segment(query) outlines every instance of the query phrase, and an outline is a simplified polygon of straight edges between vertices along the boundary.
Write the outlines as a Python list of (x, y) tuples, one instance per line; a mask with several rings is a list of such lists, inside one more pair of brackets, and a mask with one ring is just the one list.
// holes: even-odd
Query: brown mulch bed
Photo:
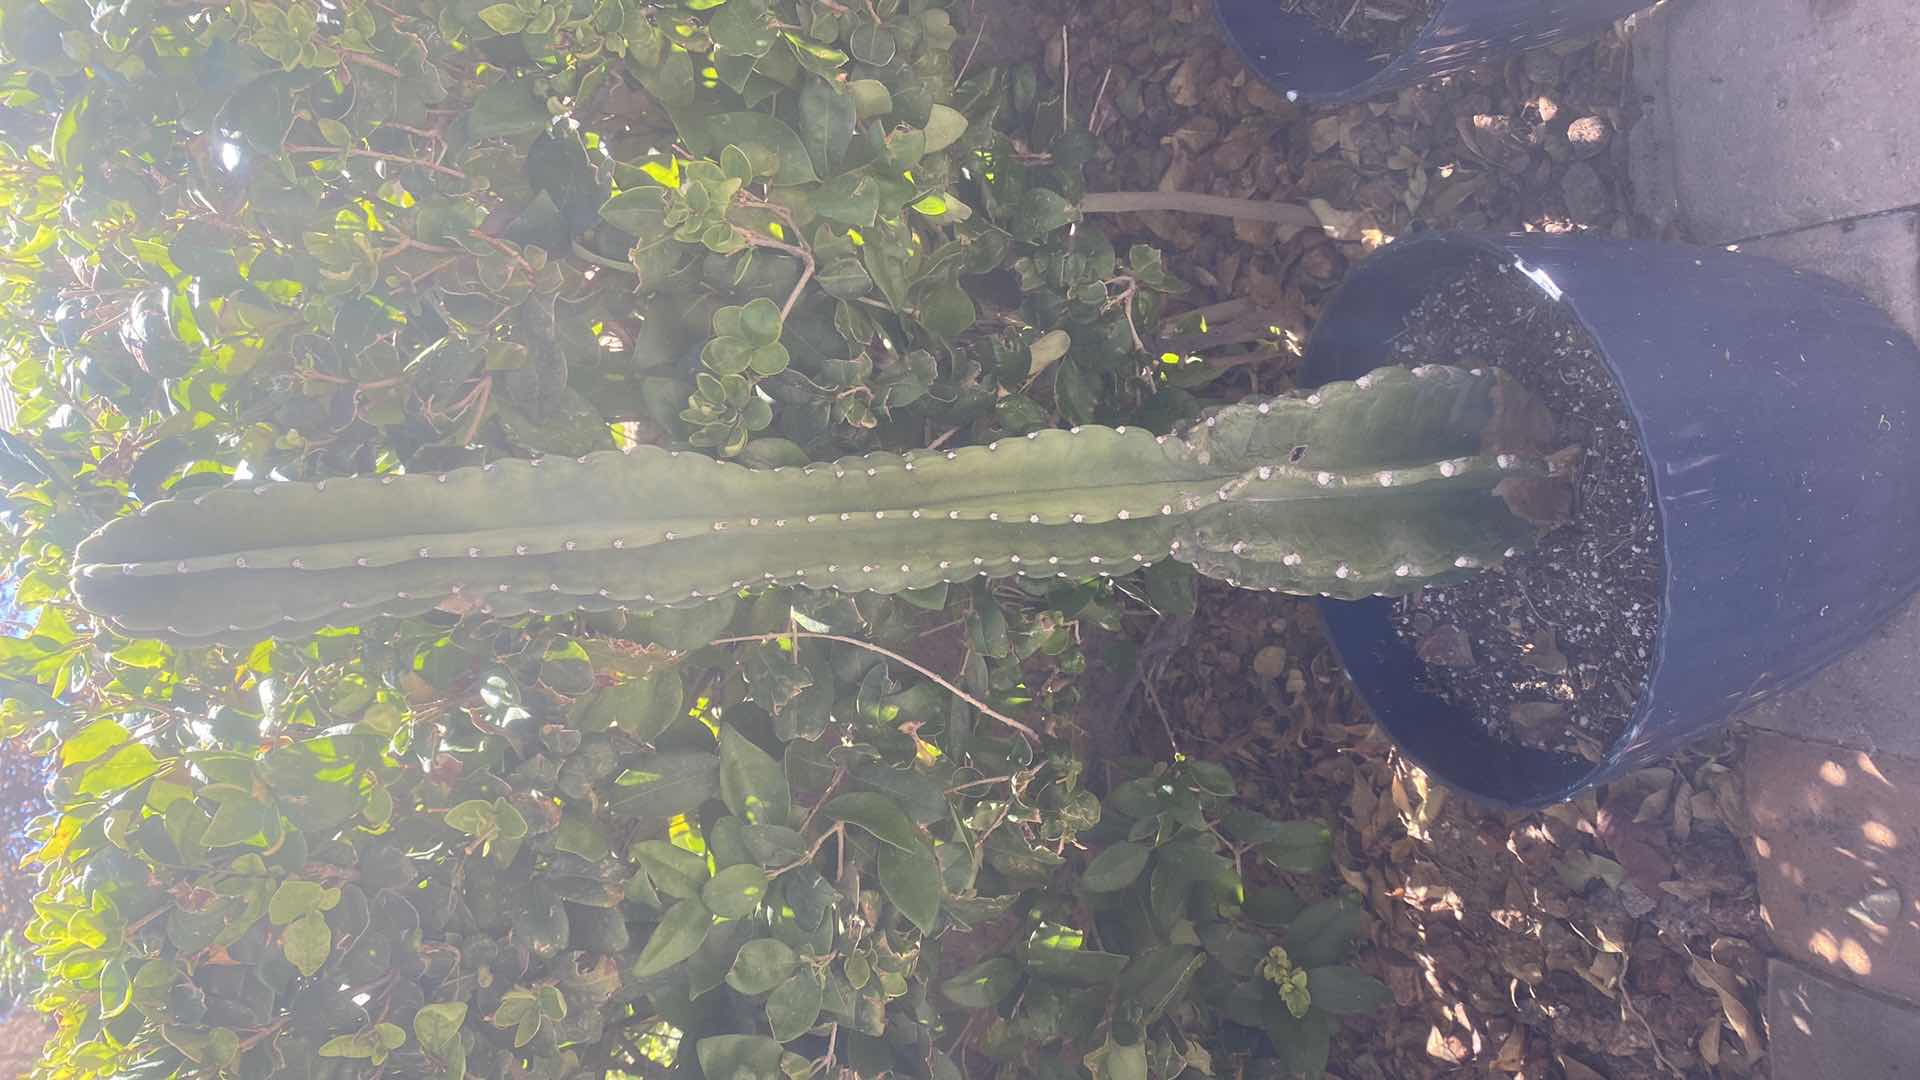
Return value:
[[(1345, 1080), (1408, 1080), (1489, 1075), (1537, 1080), (1624, 1080), (1765, 1075), (1757, 1006), (1767, 942), (1751, 874), (1740, 850), (1745, 816), (1729, 742), (1714, 742), (1545, 813), (1495, 813), (1426, 780), (1368, 719), (1325, 641), (1312, 603), (1203, 585), (1198, 618), (1134, 702), (1131, 718), (1140, 746), (1220, 760), (1275, 814), (1323, 816), (1334, 824), (1339, 878), (1364, 896), (1376, 920), (1362, 959), (1395, 990), (1393, 1010), (1346, 1024), (1328, 1074)], [(1233, 353), (1214, 395), (1284, 391), (1319, 308), (1353, 262), (1414, 227), (1649, 235), (1630, 210), (1624, 135), (1634, 121), (1626, 42), (1616, 37), (1535, 53), (1373, 102), (1328, 111), (1296, 108), (1246, 73), (1203, 0), (1095, 0), (1052, 7), (1000, 0), (972, 0), (1000, 64), (1030, 43), (1056, 86), (1066, 73), (1072, 102), (1104, 146), (1089, 170), (1090, 189), (1200, 192), (1311, 205), (1325, 228), (1299, 231), (1262, 223), (1155, 213), (1117, 218), (1117, 230), (1161, 245), (1170, 268), (1196, 284), (1193, 306), (1248, 300), (1277, 339), (1266, 351)]]
[(1759, 1036), (1756, 998), (1767, 946), (1753, 880), (1739, 846), (1746, 819), (1728, 742), (1712, 743), (1561, 806), (1537, 813), (1493, 811), (1426, 779), (1368, 719), (1323, 636), (1314, 604), (1205, 584), (1187, 641), (1156, 675), (1134, 722), (1140, 745), (1223, 762), (1247, 795), (1279, 817), (1323, 817), (1334, 824), (1337, 877), (1363, 896), (1375, 919), (1362, 961), (1394, 990), (1395, 1006), (1384, 1015), (1347, 1023), (1328, 1074), (1346, 1080), (1409, 1080), (1489, 1074), (1535, 1080), (1622, 1080), (1753, 1075)]

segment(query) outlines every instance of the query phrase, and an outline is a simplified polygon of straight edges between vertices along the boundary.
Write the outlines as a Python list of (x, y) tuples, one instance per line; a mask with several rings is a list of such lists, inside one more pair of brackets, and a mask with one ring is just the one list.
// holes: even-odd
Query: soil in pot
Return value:
[(1393, 346), (1393, 361), (1500, 367), (1541, 397), (1556, 417), (1561, 446), (1581, 446), (1573, 518), (1495, 569), (1448, 588), (1426, 590), (1396, 607), (1395, 626), (1425, 661), (1425, 678), (1432, 691), (1463, 706), (1501, 740), (1596, 761), (1622, 735), (1647, 684), (1659, 620), (1663, 561), (1646, 460), (1617, 387), (1590, 338), (1564, 306), (1551, 304), (1534, 283), (1489, 257), (1461, 275), (1441, 280), (1409, 317)]
[(1308, 16), (1323, 30), (1337, 38), (1363, 45), (1380, 58), (1385, 59), (1403, 52), (1430, 20), (1433, 12), (1443, 0), (1297, 0), (1287, 8)]

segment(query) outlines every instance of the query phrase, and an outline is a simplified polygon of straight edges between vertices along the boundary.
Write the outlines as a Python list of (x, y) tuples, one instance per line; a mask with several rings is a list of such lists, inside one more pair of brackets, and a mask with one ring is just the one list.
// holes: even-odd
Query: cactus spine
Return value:
[(128, 634), (201, 642), (298, 633), (381, 615), (414, 616), (443, 605), (501, 615), (675, 606), (759, 583), (888, 592), (991, 574), (1084, 577), (1125, 573), (1169, 555), (1239, 587), (1353, 598), (1453, 582), (1533, 539), (1539, 526), (1511, 507), (1514, 486), (1547, 478), (1551, 424), (1540, 405), (1498, 371), (1392, 367), (1306, 394), (1226, 406), (1174, 437), (1125, 428), (1054, 429), (966, 449), (871, 455), (802, 467), (755, 469), (650, 447), (567, 460), (511, 460), (445, 473), (232, 487), (155, 504), (106, 526), (78, 547), (74, 575), (80, 601)]

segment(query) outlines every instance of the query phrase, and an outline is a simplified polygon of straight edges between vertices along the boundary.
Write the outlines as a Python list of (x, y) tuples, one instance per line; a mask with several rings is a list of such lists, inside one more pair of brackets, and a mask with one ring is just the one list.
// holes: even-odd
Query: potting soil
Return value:
[(1415, 642), (1433, 692), (1466, 706), (1499, 739), (1597, 761), (1624, 731), (1648, 680), (1660, 616), (1661, 548), (1645, 457), (1614, 382), (1578, 321), (1519, 273), (1490, 259), (1467, 275), (1440, 282), (1413, 313), (1394, 345), (1394, 361), (1501, 367), (1541, 397), (1555, 416), (1560, 445), (1585, 448), (1578, 459), (1573, 521), (1549, 531), (1537, 545), (1456, 587), (1426, 590), (1396, 607), (1395, 626)]

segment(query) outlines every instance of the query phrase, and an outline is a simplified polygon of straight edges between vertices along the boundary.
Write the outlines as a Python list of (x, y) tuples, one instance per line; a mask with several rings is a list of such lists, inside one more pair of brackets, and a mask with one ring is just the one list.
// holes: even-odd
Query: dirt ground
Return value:
[[(1335, 826), (1338, 874), (1365, 898), (1375, 918), (1364, 959), (1396, 992), (1392, 1011), (1347, 1023), (1328, 1075), (1344, 1080), (1400, 1080), (1476, 1076), (1578, 1080), (1765, 1075), (1757, 1009), (1766, 945), (1752, 877), (1738, 847), (1746, 816), (1727, 741), (1712, 743), (1544, 813), (1495, 813), (1427, 781), (1367, 719), (1322, 635), (1312, 603), (1206, 585), (1183, 648), (1169, 650), (1128, 716), (1140, 746), (1220, 760), (1277, 813), (1326, 816)], [(1192, 305), (1248, 300), (1280, 344), (1265, 354), (1236, 353), (1215, 394), (1283, 391), (1319, 308), (1356, 259), (1416, 227), (1648, 236), (1629, 210), (1625, 134), (1634, 121), (1626, 43), (1618, 35), (1515, 59), (1367, 104), (1303, 111), (1250, 77), (1217, 29), (1206, 0), (1106, 0), (1035, 7), (974, 1), (997, 64), (1019, 58), (1019, 42), (1045, 43), (1041, 61), (1105, 146), (1089, 169), (1090, 191), (1167, 190), (1247, 197), (1311, 205), (1324, 228), (1298, 231), (1254, 222), (1153, 213), (1121, 218), (1121, 227), (1162, 245), (1170, 268), (1196, 284)]]

